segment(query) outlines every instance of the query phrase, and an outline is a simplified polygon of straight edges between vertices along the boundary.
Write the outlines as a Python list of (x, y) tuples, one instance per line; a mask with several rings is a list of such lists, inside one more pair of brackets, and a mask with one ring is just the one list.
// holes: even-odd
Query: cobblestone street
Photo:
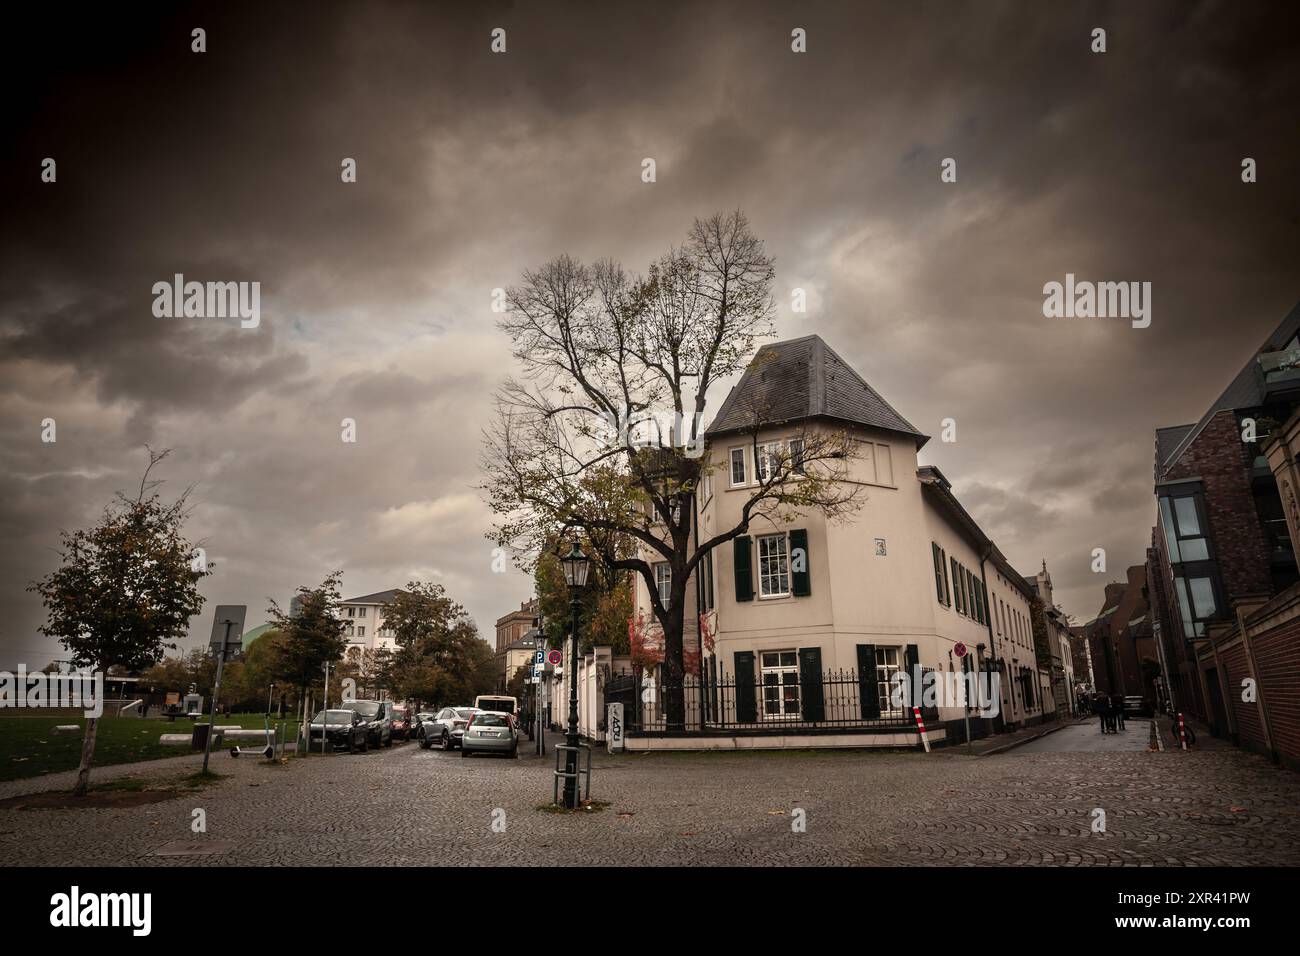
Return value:
[[(552, 758), (499, 759), (420, 750), (410, 743), (388, 751), (297, 760), (280, 767), (220, 756), (214, 767), (228, 776), (205, 791), (151, 805), (122, 809), (0, 810), (0, 845), (8, 862), (21, 865), (528, 864), (884, 864), (1231, 865), (1300, 864), (1300, 776), (1228, 747), (1190, 752), (1033, 752), (1023, 748), (984, 758), (959, 753), (769, 752), (596, 757), (593, 797), (610, 805), (579, 818), (540, 811), (550, 799)], [(194, 769), (195, 757), (97, 772), (99, 783), (128, 772), (166, 779)], [(212, 841), (213, 855), (152, 856), (172, 841)], [(0, 798), (45, 789), (65, 781), (48, 778), (4, 784)], [(190, 833), (191, 812), (198, 806), (206, 810), (207, 834)], [(1105, 811), (1106, 832), (1091, 833), (1094, 807)], [(794, 810), (806, 811), (806, 832), (793, 832)]]

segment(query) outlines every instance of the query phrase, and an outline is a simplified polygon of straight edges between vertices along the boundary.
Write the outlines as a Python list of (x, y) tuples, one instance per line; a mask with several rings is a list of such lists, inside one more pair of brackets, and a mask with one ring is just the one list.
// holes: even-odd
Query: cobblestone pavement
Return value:
[[(229, 776), (199, 794), (136, 808), (68, 810), (0, 810), (0, 849), (7, 864), (105, 865), (342, 864), (368, 865), (531, 864), (823, 865), (827, 864), (1300, 865), (1300, 775), (1274, 768), (1261, 758), (1231, 749), (1179, 752), (1011, 752), (982, 758), (956, 753), (772, 752), (596, 756), (593, 796), (611, 806), (579, 817), (538, 811), (550, 799), (553, 758), (471, 758), (404, 745), (388, 751), (294, 760), (281, 767), (221, 755), (215, 768)], [(170, 841), (219, 841), (224, 852), (205, 856), (153, 856)], [(163, 778), (193, 769), (193, 757), (132, 767), (131, 773)], [(69, 784), (62, 777), (0, 784), (0, 797)], [(207, 834), (191, 834), (191, 810), (206, 810)], [(1091, 833), (1094, 807), (1106, 812), (1106, 832)], [(795, 810), (804, 810), (807, 832), (794, 832)]]
[(1045, 736), (1029, 742), (1016, 749), (1018, 753), (1136, 751), (1145, 751), (1151, 743), (1151, 723), (1150, 719), (1128, 718), (1124, 728), (1113, 733), (1101, 733), (1098, 719), (1085, 723), (1074, 723)]

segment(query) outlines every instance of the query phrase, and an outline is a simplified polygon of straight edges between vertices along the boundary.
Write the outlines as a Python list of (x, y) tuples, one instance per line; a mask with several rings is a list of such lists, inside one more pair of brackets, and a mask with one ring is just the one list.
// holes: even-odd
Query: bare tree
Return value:
[[(499, 326), (511, 338), (524, 378), (510, 380), (496, 393), (496, 422), (484, 433), (484, 492), (497, 519), (490, 537), (527, 555), (575, 531), (592, 544), (608, 568), (633, 570), (646, 581), (655, 617), (663, 631), (666, 711), (670, 723), (685, 720), (682, 698), (666, 689), (680, 686), (683, 675), (683, 639), (688, 579), (708, 552), (746, 532), (752, 520), (811, 508), (833, 517), (856, 507), (857, 485), (837, 481), (856, 446), (849, 434), (830, 430), (808, 430), (797, 453), (765, 453), (758, 483), (750, 489), (738, 523), (706, 540), (692, 539), (693, 498), (706, 471), (703, 425), (713, 385), (745, 369), (759, 339), (771, 335), (773, 263), (739, 211), (694, 221), (685, 246), (671, 250), (637, 278), (610, 260), (587, 266), (564, 254), (524, 276), (507, 294), (509, 310)], [(670, 564), (672, 581), (667, 601), (661, 599), (647, 554)], [(767, 408), (745, 409), (757, 457), (759, 433), (770, 424)], [(632, 554), (617, 544), (630, 538), (639, 546)]]

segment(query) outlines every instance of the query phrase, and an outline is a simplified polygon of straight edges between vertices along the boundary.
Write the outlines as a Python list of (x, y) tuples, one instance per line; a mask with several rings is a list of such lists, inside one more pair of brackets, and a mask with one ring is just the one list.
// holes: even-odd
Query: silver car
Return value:
[(423, 750), (436, 745), (445, 750), (450, 750), (460, 745), (464, 732), (470, 721), (480, 711), (471, 707), (447, 707), (419, 721), (415, 736)]
[(502, 753), (512, 758), (516, 756), (518, 748), (518, 739), (514, 716), (506, 713), (489, 711), (483, 711), (474, 715), (463, 735), (461, 742), (462, 757), (468, 757), (471, 753), (480, 752)]

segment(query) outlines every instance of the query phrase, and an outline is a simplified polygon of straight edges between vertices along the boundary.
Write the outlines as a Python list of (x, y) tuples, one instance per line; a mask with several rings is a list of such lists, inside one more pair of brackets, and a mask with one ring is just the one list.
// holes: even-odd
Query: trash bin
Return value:
[(204, 749), (207, 743), (208, 735), (211, 728), (210, 724), (194, 722), (192, 734), (191, 748), (197, 750)]

